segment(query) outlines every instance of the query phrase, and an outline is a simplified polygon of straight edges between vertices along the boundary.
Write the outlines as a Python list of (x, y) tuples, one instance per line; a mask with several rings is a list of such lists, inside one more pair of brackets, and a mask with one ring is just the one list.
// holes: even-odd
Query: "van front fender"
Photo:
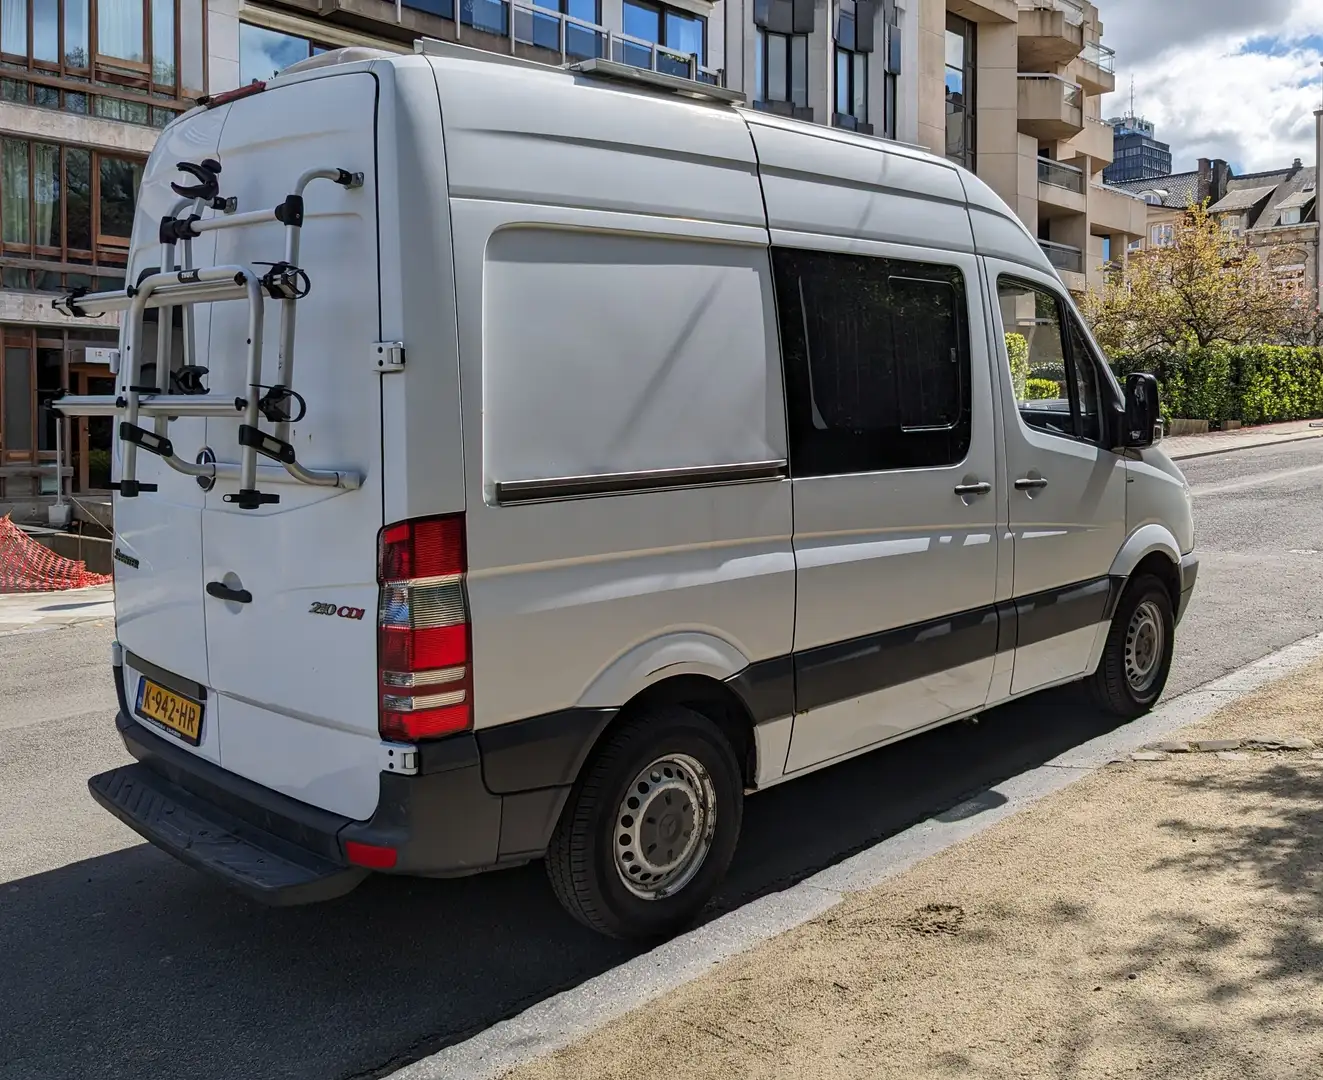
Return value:
[(1162, 524), (1150, 523), (1142, 526), (1129, 536), (1114, 560), (1110, 573), (1112, 577), (1128, 579), (1143, 560), (1154, 552), (1160, 552), (1170, 559), (1174, 567), (1180, 568), (1181, 556), (1178, 543), (1173, 533)]

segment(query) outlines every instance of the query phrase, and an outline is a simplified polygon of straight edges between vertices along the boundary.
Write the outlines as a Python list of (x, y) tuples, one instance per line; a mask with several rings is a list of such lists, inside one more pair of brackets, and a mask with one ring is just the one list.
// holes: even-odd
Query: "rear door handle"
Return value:
[(992, 490), (992, 486), (990, 482), (977, 482), (979, 483), (959, 484), (954, 489), (954, 493), (959, 496), (963, 497), (989, 494)]
[(208, 582), (205, 588), (208, 595), (218, 599), (244, 604), (252, 602), (252, 595), (249, 591), (242, 589), (233, 589), (220, 582)]
[(1027, 477), (1014, 480), (1015, 489), (1024, 491), (1031, 490), (1038, 490), (1046, 487), (1048, 484), (1047, 478), (1034, 478)]

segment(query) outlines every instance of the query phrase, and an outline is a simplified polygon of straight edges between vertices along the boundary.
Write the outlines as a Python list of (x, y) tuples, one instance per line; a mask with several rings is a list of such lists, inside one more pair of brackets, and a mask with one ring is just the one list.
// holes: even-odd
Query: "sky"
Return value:
[(1103, 43), (1116, 50), (1117, 92), (1104, 100), (1105, 118), (1128, 113), (1132, 76), (1137, 114), (1156, 123), (1158, 139), (1172, 145), (1174, 172), (1194, 170), (1200, 157), (1224, 158), (1238, 174), (1289, 166), (1297, 156), (1307, 165), (1315, 165), (1314, 111), (1323, 104), (1323, 0), (1096, 0), (1104, 27)]

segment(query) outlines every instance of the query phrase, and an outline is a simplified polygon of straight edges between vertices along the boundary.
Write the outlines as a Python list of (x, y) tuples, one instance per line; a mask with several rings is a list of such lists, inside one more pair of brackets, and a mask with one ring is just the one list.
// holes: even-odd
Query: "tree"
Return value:
[(1215, 343), (1236, 345), (1272, 342), (1285, 338), (1295, 318), (1291, 300), (1247, 244), (1225, 232), (1204, 204), (1192, 204), (1175, 227), (1170, 245), (1132, 254), (1124, 267), (1110, 276), (1101, 292), (1090, 290), (1082, 307), (1101, 345), (1110, 351), (1146, 352), (1158, 348), (1206, 347)]

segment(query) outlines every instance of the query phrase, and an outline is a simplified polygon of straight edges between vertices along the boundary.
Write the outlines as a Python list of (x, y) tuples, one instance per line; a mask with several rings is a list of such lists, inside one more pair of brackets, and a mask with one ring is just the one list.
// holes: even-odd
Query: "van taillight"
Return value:
[(464, 517), (460, 515), (404, 522), (382, 529), (379, 540), (378, 562), (379, 600), (379, 731), (384, 740), (410, 742), (467, 730), (472, 724), (472, 668), (468, 612), (464, 584), (466, 568)]

